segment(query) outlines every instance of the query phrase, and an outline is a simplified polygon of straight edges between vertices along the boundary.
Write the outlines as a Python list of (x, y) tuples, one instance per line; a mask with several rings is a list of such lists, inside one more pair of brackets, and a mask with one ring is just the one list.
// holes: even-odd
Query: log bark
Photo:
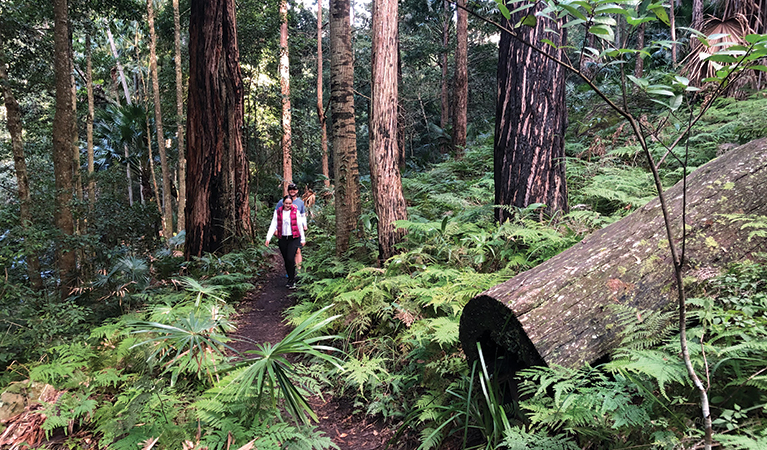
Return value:
[[(472, 361), (478, 357), (476, 342), (481, 342), (486, 360), (501, 354), (505, 355), (503, 371), (512, 373), (532, 365), (553, 364), (574, 368), (607, 357), (620, 343), (620, 327), (616, 326), (616, 313), (610, 305), (624, 305), (644, 310), (673, 310), (676, 306), (674, 274), (659, 202), (655, 199), (626, 218), (592, 234), (580, 243), (542, 264), (486, 291), (470, 301), (464, 309), (460, 326), (460, 339), (467, 357)], [(741, 214), (747, 217), (767, 216), (767, 139), (761, 139), (742, 146), (703, 166), (688, 176), (685, 220), (686, 235), (687, 289), (692, 289), (730, 263), (761, 258), (767, 246), (767, 239), (748, 235), (754, 229), (744, 228), (743, 223), (724, 216), (730, 214)], [(681, 182), (665, 192), (674, 225), (673, 234), (681, 245), (683, 191)]]

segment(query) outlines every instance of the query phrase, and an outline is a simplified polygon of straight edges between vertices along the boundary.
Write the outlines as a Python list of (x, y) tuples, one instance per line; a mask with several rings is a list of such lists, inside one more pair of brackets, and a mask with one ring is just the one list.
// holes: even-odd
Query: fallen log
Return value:
[[(621, 304), (644, 310), (671, 310), (676, 308), (677, 296), (670, 253), (659, 202), (657, 198), (627, 217), (592, 234), (579, 243), (542, 264), (486, 291), (471, 300), (464, 308), (460, 322), (460, 342), (470, 362), (478, 359), (477, 342), (481, 344), (486, 362), (505, 376), (534, 365), (554, 364), (572, 368), (595, 362), (606, 356), (620, 344), (621, 339), (615, 311), (608, 305)], [(767, 216), (767, 139), (760, 139), (730, 151), (696, 170), (687, 177), (685, 255), (688, 262), (685, 281), (691, 288), (717, 273), (719, 269), (733, 262), (758, 259), (760, 252), (767, 252), (767, 238), (749, 235), (753, 230), (725, 215)], [(664, 192), (673, 224), (673, 234), (681, 250), (683, 200), (685, 196), (681, 182)]]

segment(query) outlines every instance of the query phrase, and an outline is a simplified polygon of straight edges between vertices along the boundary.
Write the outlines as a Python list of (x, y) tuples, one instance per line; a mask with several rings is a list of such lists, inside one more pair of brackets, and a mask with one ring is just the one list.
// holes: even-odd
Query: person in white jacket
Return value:
[(274, 211), (273, 218), (267, 235), (265, 244), (268, 247), (272, 237), (276, 235), (279, 241), (279, 248), (283, 258), (288, 278), (287, 288), (295, 289), (296, 264), (295, 258), (298, 247), (306, 243), (301, 214), (293, 203), (292, 198), (288, 195), (283, 198), (282, 205)]
[[(302, 226), (305, 233), (308, 229), (306, 211), (304, 201), (298, 195), (298, 188), (296, 184), (290, 183), (287, 189), (288, 194), (293, 201), (293, 204), (297, 207), (298, 211), (301, 215)], [(297, 270), (300, 271), (302, 264), (302, 250), (303, 244), (300, 244), (296, 254), (295, 259)], [(275, 210), (283, 205), (283, 200), (280, 200), (275, 207)]]

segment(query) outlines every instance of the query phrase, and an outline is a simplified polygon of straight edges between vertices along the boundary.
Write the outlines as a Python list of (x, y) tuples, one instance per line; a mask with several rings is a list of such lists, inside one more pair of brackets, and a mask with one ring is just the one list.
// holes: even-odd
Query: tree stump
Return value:
[[(471, 300), (464, 309), (460, 323), (460, 341), (470, 362), (478, 359), (477, 342), (481, 344), (485, 362), (506, 375), (534, 365), (553, 364), (571, 368), (598, 361), (620, 345), (621, 337), (614, 310), (608, 305), (621, 304), (644, 310), (671, 310), (677, 307), (677, 298), (671, 258), (659, 202), (657, 198), (627, 217), (592, 234), (579, 243), (542, 264), (486, 291)], [(685, 224), (686, 242), (683, 248), (681, 220), (685, 196), (682, 181), (664, 193), (673, 222), (673, 232), (680, 250), (684, 248), (687, 265), (685, 283), (691, 288), (718, 273), (721, 268), (733, 262), (763, 258), (767, 248), (767, 239), (756, 236), (748, 237), (755, 229), (743, 227), (744, 221), (735, 221), (725, 215), (743, 214), (747, 217), (767, 216), (767, 139), (760, 139), (730, 151), (696, 170), (687, 177)]]

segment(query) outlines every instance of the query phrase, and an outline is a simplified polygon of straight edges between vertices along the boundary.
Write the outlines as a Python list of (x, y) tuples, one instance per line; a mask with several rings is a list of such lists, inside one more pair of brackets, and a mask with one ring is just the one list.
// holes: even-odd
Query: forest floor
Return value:
[[(388, 443), (396, 433), (396, 426), (386, 422), (383, 418), (367, 416), (363, 411), (358, 411), (349, 399), (341, 397), (322, 396), (310, 398), (309, 402), (319, 419), (317, 426), (342, 450), (408, 450), (415, 449), (418, 445), (412, 438), (402, 437), (395, 442)], [(236, 336), (248, 339), (250, 343), (244, 344), (239, 340), (232, 346), (241, 351), (249, 349), (252, 343), (277, 342), (282, 339), (290, 332), (290, 327), (284, 323), (283, 312), (295, 303), (287, 286), (282, 259), (276, 254), (271, 255), (272, 269), (255, 282), (256, 288), (250, 292), (238, 307)]]

